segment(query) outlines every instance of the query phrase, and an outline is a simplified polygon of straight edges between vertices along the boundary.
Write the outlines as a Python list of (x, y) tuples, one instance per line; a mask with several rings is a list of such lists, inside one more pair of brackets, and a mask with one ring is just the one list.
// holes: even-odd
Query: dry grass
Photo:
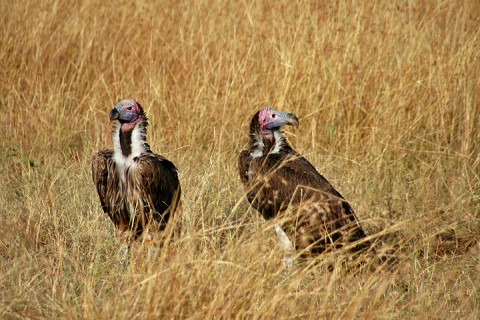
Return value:
[[(332, 1), (271, 2), (165, 1), (155, 4), (139, 1), (107, 5), (97, 0), (73, 1), (5, 1), (1, 3), (0, 54), (0, 217), (0, 319), (45, 318), (49, 319), (254, 318), (394, 318), (478, 318), (480, 301), (480, 128), (480, 3), (474, 1), (358, 1), (336, 4)], [(236, 156), (246, 146), (249, 117), (258, 109), (268, 104), (299, 115), (300, 128), (289, 133), (290, 141), (349, 199), (369, 234), (379, 234), (401, 249), (401, 261), (394, 271), (339, 265), (329, 272), (329, 265), (341, 260), (342, 252), (301, 262), (290, 276), (283, 274), (272, 228), (246, 205), (236, 170)], [(113, 226), (101, 209), (90, 176), (90, 158), (96, 149), (111, 145), (107, 113), (119, 100), (130, 97), (142, 102), (151, 120), (149, 136), (152, 148), (174, 161), (180, 170), (184, 206), (182, 238), (160, 252), (159, 258), (146, 265), (142, 247), (128, 269), (120, 269)]]

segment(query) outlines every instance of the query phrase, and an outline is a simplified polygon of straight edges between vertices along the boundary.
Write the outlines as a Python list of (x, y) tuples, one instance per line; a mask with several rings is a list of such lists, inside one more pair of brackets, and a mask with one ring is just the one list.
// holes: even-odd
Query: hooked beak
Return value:
[(119, 118), (120, 114), (120, 113), (117, 108), (113, 108), (110, 113), (109, 117), (111, 121), (113, 120), (117, 120)]
[(293, 114), (289, 113), (286, 113), (285, 116), (285, 120), (287, 125), (297, 126), (299, 125), (299, 121), (297, 117)]
[(293, 114), (279, 111), (273, 110), (274, 114), (277, 118), (273, 119), (266, 124), (266, 128), (269, 130), (274, 130), (272, 129), (283, 127), (281, 126), (287, 125), (298, 126), (299, 122), (298, 118)]

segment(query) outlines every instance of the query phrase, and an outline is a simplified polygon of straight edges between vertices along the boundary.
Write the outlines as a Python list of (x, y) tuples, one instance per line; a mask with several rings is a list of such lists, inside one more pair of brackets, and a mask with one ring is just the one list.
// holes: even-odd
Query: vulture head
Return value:
[(120, 102), (111, 110), (110, 115), (110, 121), (118, 121), (121, 125), (122, 131), (131, 131), (139, 121), (145, 118), (145, 114), (140, 104), (134, 100), (130, 99), (127, 99)]
[(282, 126), (289, 125), (297, 126), (299, 123), (298, 119), (295, 115), (275, 110), (269, 107), (265, 107), (256, 113), (252, 119), (251, 125), (251, 129), (252, 133), (261, 134), (265, 138), (269, 138), (273, 137), (274, 132), (279, 130)]

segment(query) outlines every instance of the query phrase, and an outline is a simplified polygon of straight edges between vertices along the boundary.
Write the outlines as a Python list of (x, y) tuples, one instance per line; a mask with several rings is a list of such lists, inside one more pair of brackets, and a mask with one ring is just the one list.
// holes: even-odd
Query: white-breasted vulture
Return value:
[[(346, 245), (353, 251), (358, 251), (367, 248), (370, 244), (351, 207), (341, 194), (314, 168), (315, 167), (289, 145), (281, 130), (282, 126), (299, 124), (297, 117), (293, 114), (282, 112), (266, 107), (257, 112), (251, 119), (249, 149), (241, 152), (238, 161), (238, 166), (240, 178), (245, 188), (248, 201), (266, 220), (276, 218), (275, 228), (281, 245), (286, 251), (299, 250), (303, 253), (320, 253)], [(286, 260), (287, 267), (291, 266), (292, 260)]]
[(103, 210), (110, 218), (119, 232), (123, 247), (123, 263), (128, 264), (129, 258), (129, 249), (133, 240), (138, 240), (150, 242), (158, 237), (165, 229), (180, 205), (181, 189), (175, 165), (164, 157), (151, 151), (146, 139), (148, 121), (144, 111), (139, 103), (130, 99), (119, 102), (109, 114), (112, 130), (113, 150), (109, 149), (99, 151), (94, 154), (92, 162), (92, 177), (98, 193)]

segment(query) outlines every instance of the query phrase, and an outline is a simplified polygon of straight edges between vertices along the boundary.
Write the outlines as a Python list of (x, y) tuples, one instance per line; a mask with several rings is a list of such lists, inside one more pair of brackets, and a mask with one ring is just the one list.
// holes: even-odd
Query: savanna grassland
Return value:
[[(480, 307), (480, 3), (476, 1), (235, 1), (120, 1), (113, 4), (95, 0), (73, 1), (3, 1), (1, 5), (0, 49), (0, 319), (250, 319), (254, 318), (337, 319), (359, 318), (376, 319), (479, 319)], [(340, 251), (299, 261), (289, 275), (284, 271), (273, 228), (247, 205), (236, 167), (237, 154), (247, 146), (249, 120), (255, 111), (267, 105), (298, 115), (300, 127), (286, 130), (290, 142), (350, 201), (367, 233), (388, 248), (397, 248), (397, 265), (388, 268), (368, 259), (361, 264), (343, 262), (349, 253)], [(90, 159), (96, 150), (112, 146), (107, 112), (123, 98), (134, 98), (143, 105), (150, 119), (149, 145), (178, 165), (183, 192), (182, 235), (160, 250), (157, 257), (147, 263), (145, 248), (136, 245), (129, 267), (119, 265), (119, 242), (112, 223), (102, 211), (90, 175)]]

